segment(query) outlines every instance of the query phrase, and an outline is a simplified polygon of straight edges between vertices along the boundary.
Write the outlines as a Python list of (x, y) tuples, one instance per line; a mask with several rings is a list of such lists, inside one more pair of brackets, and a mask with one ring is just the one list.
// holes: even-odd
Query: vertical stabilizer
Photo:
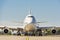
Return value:
[(31, 10), (30, 8), (29, 13), (31, 16)]

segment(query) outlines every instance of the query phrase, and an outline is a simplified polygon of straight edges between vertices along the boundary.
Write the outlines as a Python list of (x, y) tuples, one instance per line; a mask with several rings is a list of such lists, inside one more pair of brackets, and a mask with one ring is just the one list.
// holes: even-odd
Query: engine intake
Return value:
[(8, 33), (8, 29), (4, 29), (4, 33)]
[(53, 28), (52, 33), (55, 34), (56, 32), (55, 28), (54, 30)]

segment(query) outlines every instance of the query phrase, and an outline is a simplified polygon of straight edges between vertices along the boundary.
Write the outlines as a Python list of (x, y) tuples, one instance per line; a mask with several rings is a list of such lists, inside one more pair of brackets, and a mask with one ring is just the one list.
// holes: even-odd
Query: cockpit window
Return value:
[(32, 16), (27, 16), (30, 17), (34, 17)]

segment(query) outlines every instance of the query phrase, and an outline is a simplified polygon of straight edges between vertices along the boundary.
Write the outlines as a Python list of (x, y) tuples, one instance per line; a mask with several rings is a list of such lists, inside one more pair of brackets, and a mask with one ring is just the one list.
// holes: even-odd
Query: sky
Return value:
[(23, 21), (26, 15), (28, 15), (28, 12), (31, 8), (32, 12), (32, 15), (35, 16), (37, 22), (38, 21), (48, 21), (45, 23), (41, 23), (38, 25), (43, 26), (60, 26), (60, 0), (0, 0), (0, 25), (4, 25), (13, 26), (20, 26), (20, 24), (19, 23), (15, 23), (12, 21), (18, 21), (16, 22)]

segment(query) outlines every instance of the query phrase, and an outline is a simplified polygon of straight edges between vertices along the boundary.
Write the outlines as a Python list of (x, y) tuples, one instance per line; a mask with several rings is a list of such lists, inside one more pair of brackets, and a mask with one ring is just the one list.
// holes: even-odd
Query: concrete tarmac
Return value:
[(8, 35), (0, 35), (0, 40), (60, 40), (60, 36), (20, 36)]

